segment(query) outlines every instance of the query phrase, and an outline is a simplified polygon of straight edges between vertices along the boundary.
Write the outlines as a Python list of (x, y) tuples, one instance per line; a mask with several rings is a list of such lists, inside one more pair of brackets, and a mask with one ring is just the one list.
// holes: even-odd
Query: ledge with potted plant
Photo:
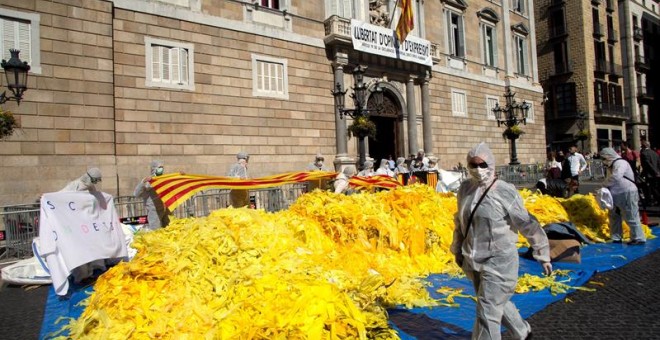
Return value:
[(526, 133), (520, 128), (520, 126), (516, 124), (516, 125), (511, 126), (506, 128), (502, 134), (503, 138), (508, 139), (518, 139), (521, 135)]
[(375, 138), (376, 136), (376, 127), (375, 123), (368, 118), (368, 116), (359, 116), (353, 120), (353, 121), (347, 128), (347, 133), (349, 137), (355, 136), (359, 138), (368, 138), (366, 137)]
[(7, 111), (0, 108), (0, 140), (4, 139), (11, 136), (14, 132), (16, 128), (19, 128), (19, 125), (16, 119), (10, 111)]
[(578, 140), (582, 141), (587, 140), (590, 136), (590, 135), (589, 131), (585, 129), (581, 129), (575, 134), (575, 138)]

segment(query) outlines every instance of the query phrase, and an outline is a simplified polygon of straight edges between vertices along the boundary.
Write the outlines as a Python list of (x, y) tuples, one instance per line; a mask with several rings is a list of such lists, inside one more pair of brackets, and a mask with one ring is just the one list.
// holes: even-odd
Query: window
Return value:
[(576, 110), (576, 90), (575, 83), (567, 83), (563, 84), (557, 84), (555, 87), (555, 104), (558, 116), (569, 116), (573, 114)]
[(526, 14), (526, 0), (512, 0), (512, 10), (520, 14)]
[(459, 57), (461, 58), (465, 56), (464, 38), (464, 34), (463, 19), (462, 14), (457, 13), (453, 11), (447, 10), (447, 18), (449, 37), (449, 54), (454, 57)]
[(595, 103), (598, 110), (602, 110), (603, 106), (603, 105), (606, 101), (607, 92), (605, 90), (605, 85), (603, 82), (597, 81), (594, 84)]
[(353, 0), (332, 0), (328, 2), (330, 6), (329, 9), (329, 13), (328, 17), (332, 15), (336, 15), (343, 18), (353, 18)]
[(567, 41), (561, 41), (552, 45), (554, 46), (553, 50), (555, 70), (555, 75), (568, 73), (572, 71), (568, 56), (568, 52)]
[(516, 61), (517, 63), (516, 68), (517, 74), (522, 75), (529, 75), (528, 56), (528, 51), (527, 42), (526, 38), (519, 35), (514, 35), (514, 48), (516, 55)]
[(146, 63), (147, 74), (146, 87), (160, 87), (178, 89), (194, 90), (194, 70), (193, 45), (156, 39), (145, 37)]
[(23, 61), (27, 61), (31, 68), (30, 72), (36, 74), (41, 74), (40, 53), (40, 16), (36, 14), (27, 13), (0, 8), (0, 48), (2, 52), (0, 59), (10, 60), (10, 54), (9, 49), (15, 49), (20, 50), (19, 58)]
[(280, 9), (279, 4), (279, 0), (261, 0), (260, 2), (261, 6), (267, 7), (273, 9), (279, 10)]
[(466, 94), (464, 91), (456, 90), (451, 90), (452, 100), (452, 115), (454, 116), (467, 117), (467, 109)]
[(484, 64), (491, 67), (497, 67), (497, 36), (495, 32), (495, 27), (487, 24), (482, 24), (482, 38), (484, 46), (483, 45)]
[(263, 56), (253, 55), (252, 56), (253, 78), (253, 96), (261, 96), (288, 99), (287, 61), (284, 59), (279, 59)]
[(486, 115), (487, 119), (494, 120), (496, 119), (495, 114), (494, 116), (493, 110), (499, 102), (499, 101), (498, 97), (494, 96), (487, 95), (486, 98)]

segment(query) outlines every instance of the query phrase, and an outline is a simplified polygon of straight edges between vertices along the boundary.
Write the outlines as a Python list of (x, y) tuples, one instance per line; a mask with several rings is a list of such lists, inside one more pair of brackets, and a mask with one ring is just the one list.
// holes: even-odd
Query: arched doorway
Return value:
[[(383, 96), (383, 108), (380, 114), (374, 114), (369, 117), (376, 125), (376, 138), (368, 138), (367, 144), (369, 157), (374, 159), (376, 169), (380, 164), (380, 160), (384, 158), (386, 159), (391, 155), (395, 161), (397, 157), (405, 157), (405, 150), (402, 121), (401, 106), (390, 91), (385, 90)], [(372, 97), (368, 102), (368, 109), (373, 108)]]

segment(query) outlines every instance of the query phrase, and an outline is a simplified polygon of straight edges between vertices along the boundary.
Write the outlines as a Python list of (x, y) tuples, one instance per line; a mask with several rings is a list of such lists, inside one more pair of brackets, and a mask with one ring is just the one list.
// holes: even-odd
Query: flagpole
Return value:
[(392, 24), (393, 20), (396, 10), (397, 6), (398, 7), (400, 0), (396, 0), (395, 7), (394, 5), (393, 10), (389, 24), (389, 28), (391, 29)]

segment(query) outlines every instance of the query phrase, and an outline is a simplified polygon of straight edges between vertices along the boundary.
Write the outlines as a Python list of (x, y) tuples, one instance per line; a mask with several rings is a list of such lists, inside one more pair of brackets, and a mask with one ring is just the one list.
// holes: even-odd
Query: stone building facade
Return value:
[[(0, 142), (0, 205), (35, 201), (42, 192), (54, 191), (83, 174), (88, 166), (99, 166), (104, 173), (103, 190), (116, 195), (131, 195), (135, 185), (147, 174), (151, 159), (164, 159), (166, 170), (224, 176), (240, 150), (250, 153), (250, 175), (254, 177), (303, 169), (319, 152), (339, 166), (357, 161), (357, 139), (345, 137), (350, 119), (338, 117), (331, 90), (340, 81), (347, 90), (353, 85), (352, 70), (357, 64), (367, 66), (366, 80), (382, 83), (389, 109), (373, 119), (378, 129), (377, 139), (367, 141), (369, 156), (377, 160), (386, 155), (405, 156), (420, 148), (440, 158), (442, 168), (451, 168), (464, 161), (467, 150), (479, 141), (489, 142), (500, 164), (509, 162), (509, 146), (490, 109), (497, 103), (504, 105), (504, 89), (511, 88), (519, 102), (524, 100), (532, 106), (524, 134), (518, 141), (518, 159), (523, 163), (543, 162), (545, 156), (545, 119), (537, 68), (533, 0), (414, 0), (415, 28), (410, 35), (428, 43), (431, 63), (412, 62), (354, 49), (350, 30), (352, 23), (380, 26), (386, 12), (395, 28), (399, 12), (394, 1), (282, 0), (241, 1), (161, 0), (34, 0), (14, 1), (0, 0), (0, 17), (17, 35), (3, 33), (3, 51), (14, 35), (24, 45), (20, 57), (32, 66), (26, 94), (19, 107), (12, 101), (3, 106), (17, 115), (22, 128), (13, 136)], [(374, 12), (379, 19), (372, 22)]]

